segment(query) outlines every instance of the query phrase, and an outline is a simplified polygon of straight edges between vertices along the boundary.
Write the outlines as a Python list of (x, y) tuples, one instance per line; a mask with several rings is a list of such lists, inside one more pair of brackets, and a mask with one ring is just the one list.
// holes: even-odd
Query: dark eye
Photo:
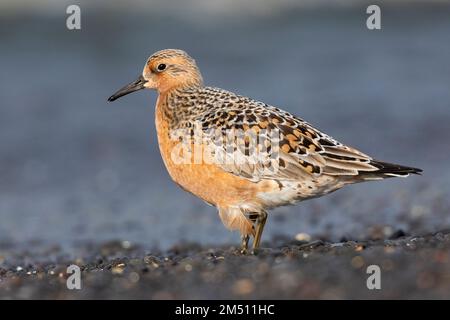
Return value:
[(157, 70), (160, 71), (162, 71), (166, 69), (166, 64), (162, 64), (164, 63), (160, 64), (157, 66)]

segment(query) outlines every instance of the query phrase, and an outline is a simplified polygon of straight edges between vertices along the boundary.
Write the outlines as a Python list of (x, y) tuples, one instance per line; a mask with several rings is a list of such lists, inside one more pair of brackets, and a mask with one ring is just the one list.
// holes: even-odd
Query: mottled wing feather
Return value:
[[(377, 167), (371, 164), (372, 158), (357, 150), (342, 144), (331, 137), (321, 132), (303, 120), (287, 112), (272, 106), (216, 88), (203, 88), (208, 91), (210, 108), (205, 111), (199, 118), (205, 132), (212, 128), (219, 129), (219, 134), (223, 135), (223, 141), (227, 141), (227, 135), (230, 129), (247, 131), (251, 129), (264, 137), (274, 132), (279, 133), (278, 149), (272, 145), (267, 150), (266, 157), (261, 159), (256, 164), (251, 161), (246, 161), (249, 156), (248, 146), (244, 143), (239, 144), (234, 148), (226, 147), (221, 143), (206, 143), (221, 160), (218, 164), (226, 171), (254, 181), (270, 178), (288, 180), (296, 180), (303, 177), (309, 178), (323, 174), (341, 176), (354, 176), (364, 172), (378, 171)], [(236, 157), (241, 161), (230, 161)], [(223, 161), (227, 157), (229, 161)]]

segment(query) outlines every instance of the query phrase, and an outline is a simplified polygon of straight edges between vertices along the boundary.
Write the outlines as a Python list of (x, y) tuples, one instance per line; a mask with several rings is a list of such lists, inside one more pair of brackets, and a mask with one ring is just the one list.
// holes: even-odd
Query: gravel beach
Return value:
[[(402, 236), (396, 239), (340, 242), (334, 243), (318, 240), (308, 243), (297, 241), (275, 240), (275, 248), (263, 248), (255, 255), (243, 255), (234, 247), (209, 248), (193, 244), (175, 246), (166, 251), (149, 250), (126, 242), (110, 242), (99, 245), (84, 245), (76, 257), (68, 257), (58, 248), (49, 248), (44, 252), (27, 252), (17, 253), (11, 248), (1, 248), (0, 253), (0, 298), (5, 299), (381, 299), (435, 299), (450, 298), (450, 231), (420, 236)], [(81, 269), (81, 290), (69, 290), (66, 285), (66, 267), (76, 263)], [(369, 265), (378, 265), (381, 271), (381, 289), (369, 290), (366, 285), (369, 276), (366, 272)], [(400, 230), (394, 237), (403, 234)]]

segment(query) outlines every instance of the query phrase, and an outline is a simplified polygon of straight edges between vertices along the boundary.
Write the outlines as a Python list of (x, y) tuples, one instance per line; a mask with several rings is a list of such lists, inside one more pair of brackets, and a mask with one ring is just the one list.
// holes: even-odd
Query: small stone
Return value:
[(311, 241), (311, 236), (309, 234), (305, 233), (299, 233), (295, 236), (295, 240), (304, 242), (308, 242)]
[(394, 268), (394, 264), (392, 260), (388, 259), (384, 259), (386, 260), (383, 260), (381, 265), (383, 270), (387, 270), (388, 271), (393, 269)]
[(154, 268), (158, 268), (159, 266), (159, 260), (154, 256), (149, 255), (144, 257), (144, 263), (150, 265)]
[(359, 269), (363, 267), (365, 262), (362, 256), (356, 256), (352, 258), (351, 263), (352, 267), (356, 269)]
[(385, 252), (389, 254), (394, 253), (396, 251), (395, 247), (391, 246), (385, 246), (384, 249)]
[(124, 263), (118, 263), (118, 264), (114, 266), (111, 268), (111, 272), (114, 274), (122, 274), (124, 271), (125, 266), (126, 268), (126, 264)]
[(112, 273), (115, 274), (122, 274), (124, 270), (123, 268), (119, 267), (113, 267), (111, 270)]
[(137, 283), (138, 282), (140, 278), (139, 274), (135, 272), (131, 272), (129, 276), (129, 280), (133, 283)]
[(129, 249), (131, 247), (131, 243), (128, 241), (122, 241), (121, 244), (122, 248), (127, 249)]
[(242, 279), (238, 280), (234, 283), (233, 288), (234, 293), (240, 295), (247, 295), (253, 292), (254, 288), (254, 285), (252, 281), (248, 279)]
[(400, 229), (394, 232), (394, 233), (390, 235), (389, 239), (393, 239), (392, 240), (400, 238), (406, 236), (406, 233), (402, 230)]

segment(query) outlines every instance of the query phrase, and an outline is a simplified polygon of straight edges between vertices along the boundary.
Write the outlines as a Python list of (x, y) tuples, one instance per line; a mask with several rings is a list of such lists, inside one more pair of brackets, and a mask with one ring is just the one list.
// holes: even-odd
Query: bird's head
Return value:
[(189, 56), (186, 52), (176, 49), (166, 49), (157, 52), (150, 56), (145, 64), (141, 75), (133, 82), (120, 89), (109, 98), (108, 101), (113, 101), (125, 95), (145, 88), (157, 90), (161, 95), (173, 89), (188, 87), (201, 86), (203, 85), (202, 77), (194, 59)]

